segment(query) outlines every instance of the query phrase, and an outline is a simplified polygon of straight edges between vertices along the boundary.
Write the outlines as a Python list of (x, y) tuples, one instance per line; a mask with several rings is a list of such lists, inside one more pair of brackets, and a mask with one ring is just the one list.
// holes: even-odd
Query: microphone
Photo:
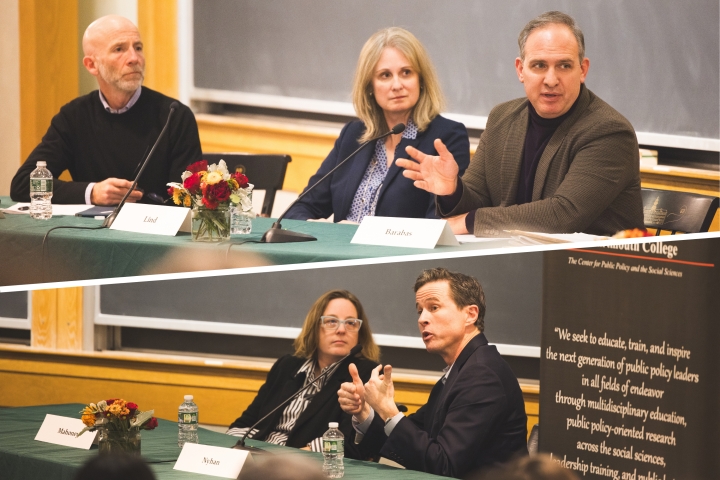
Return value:
[(309, 241), (313, 241), (318, 240), (314, 237), (307, 234), (286, 230), (282, 230), (281, 221), (287, 212), (295, 205), (306, 195), (321, 183), (335, 171), (353, 157), (361, 150), (370, 143), (390, 135), (402, 133), (405, 128), (405, 124), (399, 123), (386, 133), (366, 141), (325, 175), (303, 193), (299, 195), (297, 199), (291, 203), (289, 207), (281, 214), (268, 231), (266, 231), (261, 240), (261, 243), (283, 243)]
[[(250, 451), (252, 453), (267, 453), (264, 449), (245, 445), (245, 440), (254, 428), (270, 416), (280, 408), (284, 406), (305, 391), (311, 386), (332, 372), (334, 373), (338, 369), (328, 369), (309, 384), (303, 387), (288, 398), (252, 425), (236, 444), (232, 449), (237, 449)], [(362, 349), (362, 345), (356, 344), (347, 355), (336, 362), (338, 364), (358, 354)]]
[(151, 149), (144, 161), (137, 174), (133, 183), (124, 196), (118, 205), (109, 216), (107, 216), (102, 225), (101, 228), (108, 228), (112, 225), (120, 210), (124, 205), (131, 192), (135, 189), (138, 181), (161, 139), (165, 133), (175, 110), (179, 107), (179, 103), (177, 101), (173, 101), (170, 105), (170, 110), (165, 124), (157, 139)]

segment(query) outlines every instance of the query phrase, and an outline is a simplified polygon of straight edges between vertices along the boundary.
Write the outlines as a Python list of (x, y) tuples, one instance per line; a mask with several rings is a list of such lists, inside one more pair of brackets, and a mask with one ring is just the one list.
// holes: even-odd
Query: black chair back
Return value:
[(692, 233), (707, 232), (718, 209), (720, 201), (718, 197), (708, 196), (685, 192), (642, 188), (642, 193), (645, 228), (657, 229), (656, 235), (659, 235), (661, 230), (671, 230), (673, 235), (677, 232)]
[(210, 164), (216, 164), (221, 160), (225, 161), (231, 174), (238, 171), (246, 175), (255, 189), (265, 190), (265, 196), (261, 210), (262, 214), (269, 216), (271, 214), (276, 192), (282, 188), (288, 163), (292, 160), (289, 155), (275, 154), (216, 153), (204, 153), (203, 158)]
[(536, 454), (538, 450), (539, 428), (539, 424), (534, 424), (531, 430), (528, 441), (527, 446), (529, 454), (532, 455)]

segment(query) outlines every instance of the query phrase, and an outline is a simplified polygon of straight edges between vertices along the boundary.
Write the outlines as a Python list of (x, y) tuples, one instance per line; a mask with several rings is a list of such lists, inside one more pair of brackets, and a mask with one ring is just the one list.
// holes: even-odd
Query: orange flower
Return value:
[(82, 417), (81, 418), (83, 422), (86, 426), (90, 427), (94, 426), (95, 422), (95, 416), (90, 407), (85, 407), (82, 413)]

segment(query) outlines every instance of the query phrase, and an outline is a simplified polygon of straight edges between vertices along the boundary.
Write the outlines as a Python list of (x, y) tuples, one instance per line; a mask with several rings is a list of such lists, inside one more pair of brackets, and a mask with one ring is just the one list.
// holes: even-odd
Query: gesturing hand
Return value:
[(394, 400), (394, 387), (391, 376), (393, 368), (389, 365), (385, 365), (384, 370), (384, 374), (380, 374), (381, 365), (377, 367), (372, 371), (371, 377), (365, 385), (365, 400), (375, 411), (380, 416), (383, 421), (394, 416), (399, 412)]
[(365, 388), (362, 381), (359, 376), (357, 368), (355, 364), (351, 363), (348, 368), (353, 381), (343, 383), (338, 392), (338, 401), (343, 411), (347, 413), (355, 416), (357, 420), (361, 423), (367, 418), (370, 413), (370, 408), (365, 401)]
[[(94, 205), (118, 205), (133, 183), (131, 181), (115, 178), (109, 178), (101, 182), (96, 183), (93, 187), (91, 194), (91, 203)], [(135, 189), (128, 197), (127, 202), (136, 202), (140, 200), (143, 195), (142, 191)]]
[(436, 156), (428, 155), (410, 146), (406, 147), (406, 152), (414, 161), (406, 159), (398, 159), (395, 164), (404, 169), (403, 175), (413, 181), (416, 187), (437, 195), (450, 195), (456, 191), (459, 168), (453, 156), (440, 139), (436, 139), (434, 143), (435, 149), (440, 155)]

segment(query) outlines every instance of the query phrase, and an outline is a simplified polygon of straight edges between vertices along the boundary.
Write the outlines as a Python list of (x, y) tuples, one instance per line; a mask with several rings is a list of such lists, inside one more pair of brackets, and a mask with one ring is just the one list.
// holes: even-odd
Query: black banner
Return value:
[(548, 252), (545, 257), (541, 357), (540, 432), (539, 449), (552, 455), (554, 460), (577, 472), (581, 478), (649, 480), (720, 479), (720, 260), (720, 238), (672, 241), (663, 240), (609, 247)]

